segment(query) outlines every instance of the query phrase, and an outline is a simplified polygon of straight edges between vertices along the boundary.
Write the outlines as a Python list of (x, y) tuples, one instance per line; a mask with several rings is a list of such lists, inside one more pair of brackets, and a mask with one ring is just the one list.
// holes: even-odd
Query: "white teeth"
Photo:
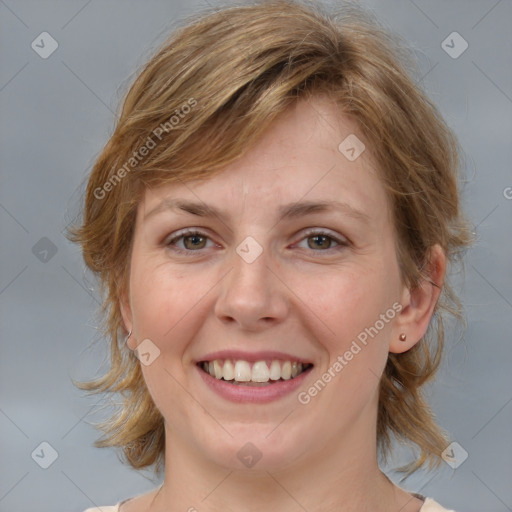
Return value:
[(254, 382), (268, 382), (270, 375), (269, 369), (265, 361), (258, 361), (253, 364), (252, 371), (252, 376), (251, 380)]
[(220, 379), (223, 377), (223, 370), (221, 365), (219, 361), (215, 359), (214, 364), (214, 368), (215, 378)]
[(287, 380), (291, 379), (291, 374), (292, 370), (291, 363), (290, 361), (287, 361), (283, 363), (281, 371), (281, 375), (282, 379)]
[(258, 383), (268, 383), (269, 381), (288, 380), (296, 377), (301, 374), (304, 369), (304, 365), (298, 362), (273, 360), (271, 361), (259, 361), (252, 363), (242, 360), (237, 360), (233, 361), (229, 360), (216, 360), (202, 363), (202, 368), (213, 377), (219, 380), (231, 381), (237, 383), (251, 382)]
[(251, 379), (251, 370), (250, 366), (248, 362), (238, 360), (240, 361), (236, 361), (234, 369), (234, 375), (235, 381), (240, 382), (249, 382)]
[(231, 362), (229, 361), (225, 361), (223, 367), (223, 374), (222, 376), (224, 380), (233, 380), (235, 375), (234, 374), (234, 368)]
[(281, 377), (281, 366), (279, 362), (275, 360), (274, 359), (271, 363), (270, 370), (270, 380), (274, 380), (272, 381), (279, 380)]

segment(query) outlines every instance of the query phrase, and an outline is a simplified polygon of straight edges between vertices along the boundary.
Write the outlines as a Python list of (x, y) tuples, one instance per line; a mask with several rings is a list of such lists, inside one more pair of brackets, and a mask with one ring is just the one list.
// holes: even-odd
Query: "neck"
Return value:
[(212, 462), (171, 431), (166, 431), (166, 459), (164, 484), (151, 505), (151, 512), (189, 511), (214, 512), (221, 510), (236, 510), (240, 512), (269, 509), (292, 512), (302, 509), (311, 512), (372, 512), (376, 510), (388, 512), (416, 512), (421, 506), (420, 502), (395, 486), (379, 469), (376, 457), (376, 440), (375, 430), (365, 433), (364, 428), (368, 423), (366, 419), (363, 425), (354, 424), (352, 430), (337, 437), (340, 441), (335, 445), (331, 442), (325, 443), (321, 450), (309, 451), (299, 460), (294, 460), (286, 466), (268, 468), (256, 466), (249, 470), (224, 468)]

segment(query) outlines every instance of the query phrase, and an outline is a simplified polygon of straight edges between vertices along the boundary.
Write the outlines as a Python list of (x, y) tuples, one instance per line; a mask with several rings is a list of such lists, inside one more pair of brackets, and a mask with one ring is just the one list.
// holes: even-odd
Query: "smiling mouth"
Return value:
[(293, 379), (311, 368), (313, 364), (293, 361), (269, 360), (263, 361), (250, 362), (242, 360), (223, 360), (217, 359), (212, 361), (202, 361), (197, 364), (199, 368), (217, 380), (225, 381), (234, 385), (257, 386), (267, 386), (275, 383)]

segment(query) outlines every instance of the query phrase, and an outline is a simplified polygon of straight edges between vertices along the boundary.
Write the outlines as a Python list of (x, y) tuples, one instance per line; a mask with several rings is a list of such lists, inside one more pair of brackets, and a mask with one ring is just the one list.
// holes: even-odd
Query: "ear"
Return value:
[[(393, 334), (388, 350), (393, 353), (402, 353), (413, 347), (424, 336), (436, 307), (444, 281), (446, 270), (446, 257), (440, 245), (436, 244), (430, 248), (427, 258), (427, 267), (425, 276), (422, 280), (414, 289), (404, 288), (401, 299), (402, 308), (393, 327)], [(399, 338), (402, 334), (407, 338), (403, 341)]]
[[(127, 333), (132, 332), (133, 326), (132, 315), (132, 311), (129, 299), (129, 293), (125, 292), (121, 294), (119, 300), (119, 304), (123, 321), (124, 326), (127, 332)], [(127, 340), (127, 345), (131, 350), (135, 350), (137, 345), (135, 336), (132, 334)]]

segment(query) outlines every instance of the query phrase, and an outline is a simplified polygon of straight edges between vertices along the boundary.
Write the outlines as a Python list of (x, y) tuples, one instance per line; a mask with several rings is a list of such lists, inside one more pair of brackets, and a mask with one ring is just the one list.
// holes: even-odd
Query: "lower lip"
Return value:
[(235, 385), (222, 380), (217, 379), (197, 366), (197, 370), (205, 383), (215, 392), (222, 397), (233, 402), (240, 403), (267, 403), (278, 399), (290, 394), (295, 391), (301, 386), (313, 367), (309, 368), (293, 379), (275, 382), (266, 386), (253, 386)]

